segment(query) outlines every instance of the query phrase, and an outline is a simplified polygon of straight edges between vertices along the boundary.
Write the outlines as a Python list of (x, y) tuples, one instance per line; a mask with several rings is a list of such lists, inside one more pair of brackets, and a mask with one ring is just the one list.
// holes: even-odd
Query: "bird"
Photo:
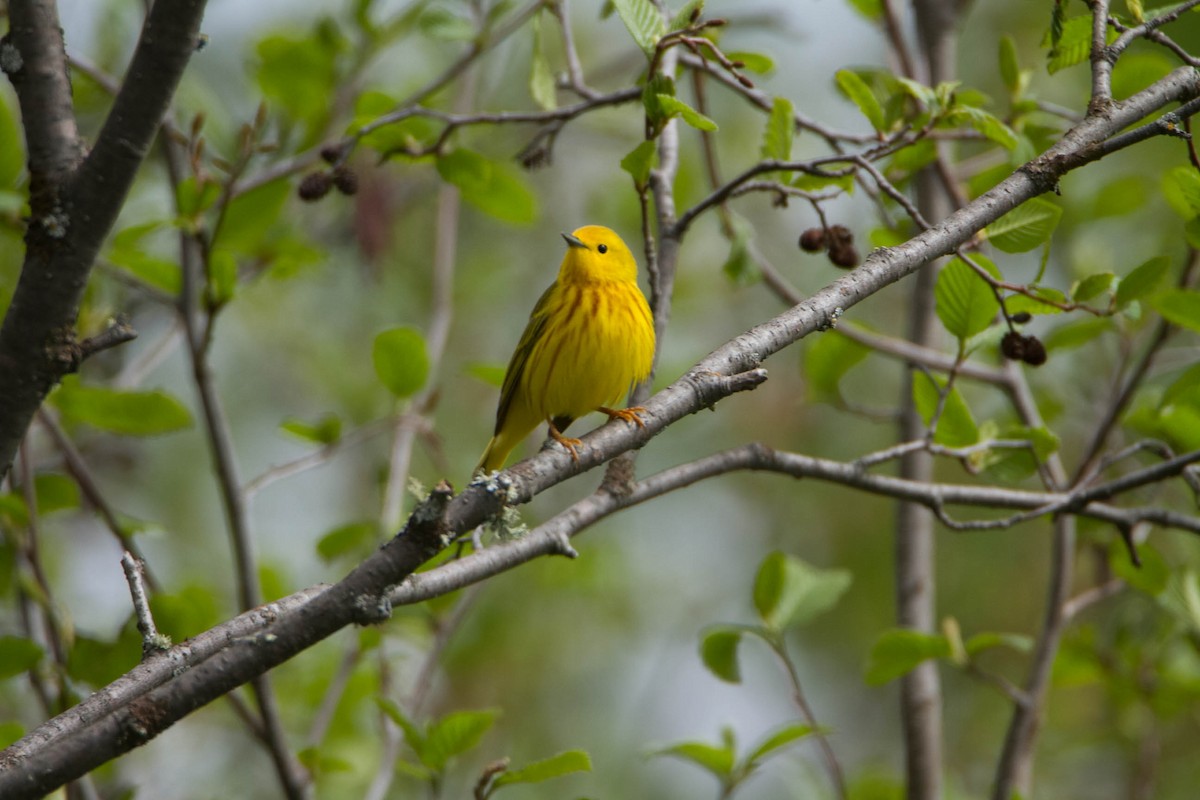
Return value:
[(606, 227), (591, 224), (561, 235), (568, 245), (556, 279), (538, 299), (506, 370), (497, 411), (494, 433), (476, 469), (476, 473), (489, 473), (502, 469), (513, 449), (543, 422), (548, 423), (548, 435), (564, 447), (577, 462), (580, 440), (563, 435), (570, 423), (593, 411), (643, 427), (644, 407), (614, 408), (634, 386), (651, 374), (655, 349), (655, 331), (650, 309), (637, 283), (637, 260), (617, 233)]

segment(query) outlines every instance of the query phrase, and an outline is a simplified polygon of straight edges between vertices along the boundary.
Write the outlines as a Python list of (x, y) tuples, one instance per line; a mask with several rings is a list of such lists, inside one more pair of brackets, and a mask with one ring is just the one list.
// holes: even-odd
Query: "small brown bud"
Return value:
[(307, 202), (313, 202), (325, 196), (332, 188), (333, 180), (329, 173), (322, 171), (309, 173), (302, 179), (298, 188), (298, 194), (301, 199)]
[(327, 163), (332, 164), (339, 160), (342, 154), (342, 149), (338, 144), (330, 143), (323, 146), (320, 150), (320, 157)]
[(1013, 323), (1018, 324), (1027, 324), (1032, 318), (1031, 312), (1021, 311), (1014, 314), (1012, 314), (1010, 318)]
[(740, 60), (731, 60), (731, 66), (736, 69), (740, 69), (745, 67), (745, 62)]
[(829, 227), (828, 231), (829, 239), (829, 245), (831, 249), (837, 246), (850, 246), (853, 242), (853, 235), (848, 228), (843, 225), (836, 224)]
[(332, 177), (334, 186), (344, 195), (354, 195), (358, 190), (358, 179), (356, 173), (351, 169), (343, 164), (333, 169)]
[(799, 247), (806, 252), (820, 252), (825, 248), (826, 242), (826, 236), (823, 228), (815, 227), (806, 230), (800, 235), (799, 242)]
[(849, 269), (858, 265), (860, 260), (858, 252), (854, 246), (848, 243), (835, 243), (830, 246), (828, 256), (829, 260), (836, 266)]
[(1025, 351), (1023, 359), (1025, 363), (1034, 366), (1039, 366), (1045, 363), (1047, 359), (1047, 352), (1043, 343), (1035, 337), (1030, 336), (1025, 338)]
[(1000, 347), (1002, 354), (1007, 358), (1013, 360), (1021, 360), (1025, 357), (1026, 349), (1026, 338), (1021, 334), (1015, 331), (1009, 331), (1001, 340)]

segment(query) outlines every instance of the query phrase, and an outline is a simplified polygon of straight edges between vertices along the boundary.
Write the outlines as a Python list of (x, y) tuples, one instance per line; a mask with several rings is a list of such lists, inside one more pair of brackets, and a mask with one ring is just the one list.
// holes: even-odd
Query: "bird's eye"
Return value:
[(599, 244), (597, 249), (600, 254), (605, 254), (608, 250), (607, 245), (603, 244)]

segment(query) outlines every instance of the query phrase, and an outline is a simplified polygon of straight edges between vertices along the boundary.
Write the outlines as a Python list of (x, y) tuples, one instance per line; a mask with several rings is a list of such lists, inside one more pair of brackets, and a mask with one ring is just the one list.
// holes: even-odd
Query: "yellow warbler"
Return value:
[(549, 434), (577, 458), (578, 441), (562, 434), (573, 421), (594, 410), (642, 426), (641, 407), (618, 409), (610, 408), (621, 401), (633, 385), (650, 375), (656, 339), (650, 309), (637, 283), (637, 262), (617, 233), (603, 226), (585, 226), (562, 236), (569, 244), (556, 280), (540, 297), (506, 370), (498, 409), (494, 434), (477, 468), (487, 473), (502, 468), (513, 448), (543, 421), (549, 424)]

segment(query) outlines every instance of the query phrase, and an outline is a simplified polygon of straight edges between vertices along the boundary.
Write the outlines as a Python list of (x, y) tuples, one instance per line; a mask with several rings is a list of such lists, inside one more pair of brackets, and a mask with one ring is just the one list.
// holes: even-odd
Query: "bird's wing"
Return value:
[(535, 344), (542, 336), (549, 317), (549, 299), (557, 287), (556, 281), (544, 292), (533, 309), (526, 327), (507, 367), (497, 412), (494, 434), (498, 434), (501, 430)]

